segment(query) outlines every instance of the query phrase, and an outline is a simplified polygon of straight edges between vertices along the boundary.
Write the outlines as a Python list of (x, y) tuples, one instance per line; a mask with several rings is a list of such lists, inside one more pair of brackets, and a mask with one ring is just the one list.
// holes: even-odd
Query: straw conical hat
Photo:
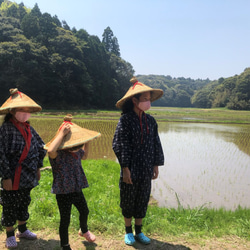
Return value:
[(159, 89), (154, 89), (140, 82), (139, 83), (135, 76), (129, 81), (134, 85), (132, 86), (131, 86), (125, 95), (116, 103), (116, 107), (121, 109), (123, 105), (128, 99), (137, 94), (146, 92), (150, 91), (151, 93), (151, 102), (152, 102), (160, 98), (163, 94), (163, 90)]
[(0, 108), (0, 114), (5, 114), (9, 113), (11, 109), (16, 108), (28, 108), (30, 113), (37, 112), (41, 111), (42, 109), (40, 105), (39, 105), (35, 102), (29, 97), (23, 93), (17, 90), (19, 89), (16, 88), (14, 89), (10, 89), (10, 95), (11, 95)]
[(67, 123), (69, 123), (71, 126), (71, 131), (64, 137), (62, 142), (58, 149), (66, 149), (81, 145), (82, 144), (86, 143), (96, 138), (101, 136), (102, 135), (98, 132), (86, 129), (81, 127), (76, 124), (71, 122), (72, 118), (73, 118), (72, 115), (69, 114), (64, 117), (64, 121), (61, 125), (56, 133), (56, 134), (52, 140), (47, 143), (44, 147), (46, 150), (50, 147), (49, 146), (57, 136), (61, 128)]

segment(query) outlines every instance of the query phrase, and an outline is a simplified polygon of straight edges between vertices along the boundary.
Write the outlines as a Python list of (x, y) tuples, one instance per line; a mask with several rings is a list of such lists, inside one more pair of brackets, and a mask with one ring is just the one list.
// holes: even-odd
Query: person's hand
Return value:
[(10, 179), (5, 179), (7, 180), (3, 180), (3, 189), (6, 190), (12, 190), (12, 180)]
[(40, 176), (41, 176), (40, 172), (40, 168), (38, 168), (37, 171), (37, 176), (38, 182), (40, 180)]
[(158, 166), (154, 166), (153, 175), (152, 180), (153, 178), (153, 180), (158, 178), (159, 173)]
[(71, 128), (70, 124), (66, 123), (60, 131), (63, 135), (64, 136), (68, 134), (71, 130)]
[(125, 182), (127, 184), (133, 184), (131, 179), (131, 175), (130, 171), (128, 167), (126, 167), (122, 169), (123, 173), (123, 182)]

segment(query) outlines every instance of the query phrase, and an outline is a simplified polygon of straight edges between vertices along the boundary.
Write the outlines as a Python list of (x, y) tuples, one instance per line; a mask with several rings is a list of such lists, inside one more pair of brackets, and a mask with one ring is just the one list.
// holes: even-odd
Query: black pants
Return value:
[(84, 233), (88, 231), (87, 222), (89, 211), (85, 198), (82, 192), (81, 192), (76, 193), (62, 194), (57, 194), (56, 197), (59, 210), (60, 214), (60, 222), (59, 233), (61, 242), (61, 246), (63, 246), (69, 244), (68, 228), (70, 224), (71, 208), (73, 204), (77, 209), (79, 211), (79, 215), (80, 227), (83, 233)]
[(122, 213), (125, 218), (132, 218), (130, 217), (139, 218), (144, 218), (146, 215), (146, 213), (150, 196), (151, 190), (151, 179), (143, 179), (133, 180), (133, 184), (127, 184), (122, 181), (122, 178), (120, 178), (120, 184), (119, 182), (120, 190), (120, 206), (122, 210)]
[(21, 189), (17, 190), (1, 190), (1, 199), (3, 208), (2, 211), (2, 215), (1, 222), (2, 226), (9, 227), (13, 226), (15, 225), (17, 220), (22, 221), (27, 221), (29, 217), (28, 208), (29, 205), (31, 201), (30, 193), (31, 189)]

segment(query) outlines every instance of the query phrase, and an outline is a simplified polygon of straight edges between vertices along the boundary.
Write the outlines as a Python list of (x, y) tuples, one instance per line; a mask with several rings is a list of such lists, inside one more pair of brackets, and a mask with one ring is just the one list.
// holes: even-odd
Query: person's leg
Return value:
[(71, 202), (70, 195), (66, 194), (57, 194), (56, 197), (59, 210), (60, 214), (60, 219), (59, 234), (61, 242), (61, 246), (69, 246), (69, 241), (68, 228), (70, 224), (70, 217), (72, 204)]
[(29, 215), (28, 208), (31, 201), (31, 199), (30, 195), (31, 189), (21, 189), (17, 191), (18, 197), (19, 202), (17, 211), (18, 227), (18, 232), (16, 235), (16, 237), (20, 238), (24, 238), (32, 240), (37, 239), (37, 235), (29, 230), (27, 228), (27, 223), (26, 223), (29, 218)]
[(16, 210), (17, 212), (17, 206), (15, 198), (14, 192), (5, 190), (2, 190), (1, 192), (2, 208), (2, 212), (1, 223), (6, 229), (6, 247), (8, 248), (12, 248), (17, 247), (17, 242), (16, 242), (14, 225), (15, 225), (17, 219), (17, 215)]
[(133, 234), (132, 225), (132, 218), (133, 217), (129, 218), (124, 217), (125, 225), (125, 232), (126, 230), (125, 239), (124, 237), (125, 244), (129, 245), (133, 245), (135, 243), (135, 239)]
[(74, 193), (74, 201), (73, 203), (79, 212), (80, 229), (78, 233), (79, 235), (83, 237), (89, 242), (94, 242), (96, 238), (95, 235), (88, 230), (88, 219), (89, 211), (87, 203), (82, 191), (77, 193)]
[(133, 217), (129, 218), (124, 217), (125, 225), (126, 233), (133, 233), (132, 228), (132, 218)]
[(74, 201), (73, 203), (79, 212), (80, 229), (78, 233), (80, 236), (85, 237), (88, 242), (94, 242), (96, 238), (95, 235), (88, 230), (88, 226), (87, 223), (89, 211), (86, 200), (82, 192), (78, 192), (80, 193), (74, 193)]
[(135, 189), (136, 185), (134, 181), (133, 180), (133, 184), (127, 184), (122, 181), (122, 179), (120, 179), (120, 206), (122, 210), (122, 215), (124, 216), (125, 228), (126, 233), (124, 239), (126, 244), (129, 245), (133, 245), (135, 242), (132, 226), (132, 218), (134, 213), (135, 201)]
[(88, 231), (88, 227), (87, 223), (89, 211), (86, 200), (82, 192), (79, 192), (74, 194), (74, 199), (73, 204), (77, 209), (79, 212), (79, 216), (80, 226), (82, 233), (86, 233)]
[(150, 198), (151, 188), (151, 180), (149, 179), (144, 179), (146, 180), (142, 180), (138, 185), (137, 194), (137, 199), (136, 197), (137, 203), (135, 215), (135, 239), (136, 239), (142, 243), (145, 244), (149, 244), (151, 240), (143, 234), (141, 230), (142, 228), (142, 220), (146, 215), (148, 204)]
[(135, 233), (136, 235), (140, 233), (141, 233), (142, 223), (142, 218), (135, 218)]

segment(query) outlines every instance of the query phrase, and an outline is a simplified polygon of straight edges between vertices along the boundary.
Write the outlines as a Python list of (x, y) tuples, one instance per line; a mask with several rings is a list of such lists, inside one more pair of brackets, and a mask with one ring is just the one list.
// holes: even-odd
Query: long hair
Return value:
[(134, 105), (132, 101), (132, 98), (135, 97), (138, 101), (141, 95), (141, 93), (140, 93), (138, 94), (137, 94), (128, 99), (122, 106), (122, 112), (121, 114), (123, 115), (129, 112), (133, 111)]
[(7, 122), (11, 119), (13, 115), (11, 113), (7, 113), (4, 118), (3, 123)]

